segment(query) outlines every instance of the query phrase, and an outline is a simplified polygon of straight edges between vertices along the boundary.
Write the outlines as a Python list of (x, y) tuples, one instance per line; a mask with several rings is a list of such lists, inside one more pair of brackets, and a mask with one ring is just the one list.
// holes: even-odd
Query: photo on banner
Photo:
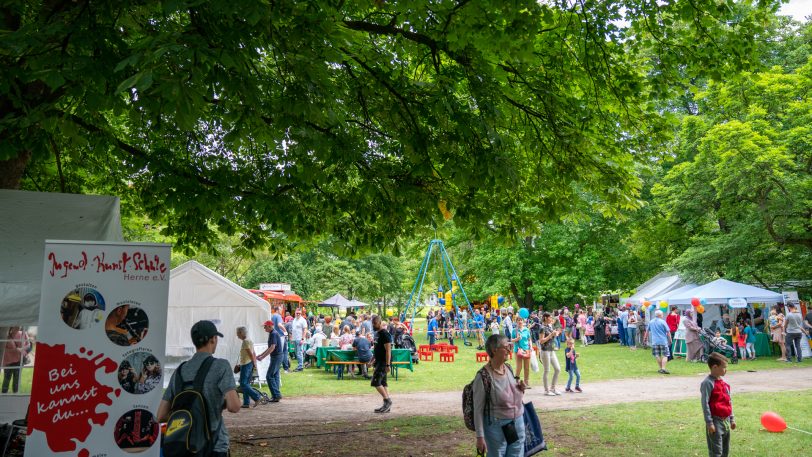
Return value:
[(162, 391), (170, 258), (170, 246), (161, 244), (66, 241), (46, 241), (44, 261), (37, 351), (29, 414), (25, 456), (123, 456), (128, 455), (159, 456), (159, 426), (156, 417)]

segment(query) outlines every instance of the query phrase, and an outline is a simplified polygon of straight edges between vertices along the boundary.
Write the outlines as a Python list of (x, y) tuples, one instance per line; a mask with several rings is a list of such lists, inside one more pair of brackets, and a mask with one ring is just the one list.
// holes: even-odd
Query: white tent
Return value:
[[(783, 301), (783, 295), (764, 289), (723, 279), (717, 279), (711, 283), (669, 294), (664, 299), (672, 305), (676, 305), (683, 309), (691, 306), (691, 299), (696, 298), (704, 300), (707, 305), (734, 305), (730, 308), (743, 307), (756, 303), (775, 303)], [(722, 306), (706, 306), (703, 315), (703, 327), (711, 327), (715, 321), (721, 322), (722, 316)], [(737, 306), (730, 301), (742, 302), (742, 306)]]
[(684, 285), (668, 292), (656, 296), (649, 299), (653, 303), (658, 303), (662, 301), (667, 301), (669, 297), (674, 296), (683, 292), (699, 287), (697, 284), (692, 283)]
[(731, 299), (742, 299), (746, 300), (748, 304), (757, 303), (776, 303), (783, 302), (783, 294), (774, 292), (764, 289), (723, 279), (718, 279), (707, 284), (669, 296), (667, 300), (670, 304), (685, 305), (690, 304), (693, 298), (704, 299), (707, 304), (728, 304)]
[[(4, 335), (9, 325), (36, 326), (38, 322), (44, 255), (45, 240), (123, 241), (120, 223), (119, 201), (118, 197), (34, 192), (11, 190), (0, 190), (0, 271), (0, 334)], [(30, 395), (3, 395), (0, 399), (0, 424), (23, 418), (28, 407)]]
[(0, 278), (0, 326), (20, 325), (29, 326), (37, 325), (38, 320), (45, 240), (123, 241), (120, 223), (119, 201), (118, 197), (33, 192), (10, 190), (0, 190)]
[[(238, 362), (241, 341), (236, 337), (236, 327), (245, 326), (248, 332), (248, 339), (254, 342), (255, 350), (264, 350), (267, 346), (267, 334), (263, 328), (263, 323), (270, 318), (270, 308), (267, 302), (199, 263), (194, 261), (189, 261), (170, 271), (169, 297), (166, 341), (165, 386), (172, 372), (183, 361), (191, 357), (195, 351), (190, 334), (191, 326), (200, 319), (213, 321), (224, 337), (219, 340), (215, 356), (229, 361), (232, 365)], [(266, 358), (260, 365), (260, 374), (264, 374), (269, 359)]]
[(629, 302), (636, 305), (642, 304), (643, 301), (649, 300), (653, 297), (664, 294), (677, 288), (683, 285), (681, 278), (675, 273), (662, 272), (647, 281), (638, 287), (636, 292), (632, 296), (625, 298), (621, 298), (620, 302), (625, 303)]

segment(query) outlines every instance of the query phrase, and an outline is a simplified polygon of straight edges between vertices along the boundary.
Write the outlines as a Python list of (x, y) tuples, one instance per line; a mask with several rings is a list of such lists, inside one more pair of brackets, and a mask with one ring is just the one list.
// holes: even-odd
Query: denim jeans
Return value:
[(631, 347), (635, 347), (636, 345), (636, 336), (637, 328), (635, 327), (629, 327), (625, 329), (625, 330), (627, 341), (627, 346)]
[(576, 378), (576, 380), (575, 386), (579, 388), (580, 382), (580, 372), (578, 368), (574, 368), (576, 369), (572, 369), (568, 370), (568, 379), (566, 387), (566, 389), (570, 389), (573, 377), (574, 374)]
[(304, 348), (305, 342), (300, 340), (295, 342), (295, 353), (297, 360), (298, 364), (297, 369), (303, 369), (304, 359)]
[(14, 368), (6, 368), (4, 369), (2, 385), (2, 393), (7, 393), (9, 389), (10, 383), (13, 394), (19, 392), (20, 374), (21, 369), (18, 367)]
[(621, 346), (625, 346), (627, 341), (626, 336), (625, 328), (618, 320), (618, 335), (620, 343)]
[(280, 368), (284, 359), (287, 358), (287, 353), (283, 350), (280, 354), (271, 356), (270, 363), (266, 376), (266, 380), (269, 386), (273, 398), (281, 398), (280, 383)]
[[(484, 437), (487, 447), (487, 457), (522, 457), (524, 453), (525, 429), (524, 421), (522, 415), (514, 419), (494, 419), (489, 425), (486, 417), (485, 421), (484, 432)], [(509, 446), (507, 444), (501, 427), (515, 420), (515, 427), (519, 439)]]
[(436, 341), (436, 338), (434, 334), (433, 333), (428, 335), (430, 345), (434, 345)]
[(243, 405), (249, 405), (249, 398), (258, 401), (260, 397), (258, 392), (251, 386), (250, 381), (254, 366), (252, 361), (241, 366), (239, 383), (243, 394)]
[(282, 352), (284, 356), (281, 364), (282, 368), (286, 371), (288, 371), (290, 367), (289, 349), (287, 337), (283, 337), (283, 343)]

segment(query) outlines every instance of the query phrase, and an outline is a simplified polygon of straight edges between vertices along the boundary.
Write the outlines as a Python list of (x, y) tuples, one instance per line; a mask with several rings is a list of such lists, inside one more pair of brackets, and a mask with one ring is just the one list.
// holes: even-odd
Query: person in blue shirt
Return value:
[(667, 324), (663, 319), (663, 311), (657, 310), (654, 317), (648, 325), (644, 339), (649, 341), (652, 349), (652, 354), (657, 360), (659, 367), (658, 373), (665, 374), (671, 374), (666, 369), (666, 365), (668, 361), (668, 355), (670, 354), (671, 340), (670, 332)]
[(746, 354), (749, 360), (755, 360), (756, 356), (754, 347), (756, 342), (756, 337), (757, 331), (750, 320), (746, 320), (746, 328), (744, 329), (744, 333), (746, 336)]
[(436, 335), (438, 328), (438, 324), (436, 319), (433, 314), (429, 320), (427, 333), (429, 340), (429, 345), (434, 345), (436, 340)]
[(474, 309), (473, 322), (474, 330), (476, 334), (478, 342), (477, 350), (483, 350), (484, 346), (484, 330), (485, 324), (484, 317), (479, 309)]

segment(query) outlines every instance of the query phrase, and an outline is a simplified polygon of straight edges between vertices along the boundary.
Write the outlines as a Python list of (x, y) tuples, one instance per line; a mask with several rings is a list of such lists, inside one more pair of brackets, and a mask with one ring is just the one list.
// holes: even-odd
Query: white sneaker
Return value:
[(561, 393), (555, 390), (550, 391), (554, 394), (552, 395), (560, 396), (561, 394)]
[(551, 391), (547, 391), (544, 395), (549, 396), (556, 396), (556, 393), (555, 393)]

